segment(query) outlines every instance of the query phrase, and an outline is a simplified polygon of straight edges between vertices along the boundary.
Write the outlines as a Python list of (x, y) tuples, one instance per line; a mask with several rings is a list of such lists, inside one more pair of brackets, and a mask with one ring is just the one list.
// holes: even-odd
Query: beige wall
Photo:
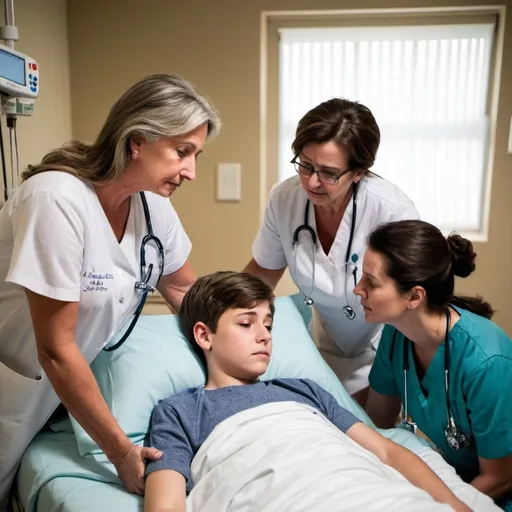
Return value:
[[(184, 2), (165, 0), (147, 0), (144, 4), (138, 0), (70, 0), (68, 6), (73, 122), (73, 136), (90, 140), (96, 135), (110, 105), (127, 86), (144, 75), (156, 72), (177, 72), (189, 79), (210, 96), (220, 111), (224, 125), (222, 133), (201, 156), (197, 181), (180, 189), (173, 201), (193, 242), (192, 262), (199, 274), (226, 268), (241, 269), (250, 258), (252, 242), (260, 221), (259, 128), (260, 32), (260, 12), (264, 10), (414, 7), (441, 5), (481, 5), (488, 1), (454, 0), (398, 0), (388, 3), (378, 0), (218, 0), (214, 2), (191, 0)], [(512, 250), (512, 157), (506, 154), (508, 125), (512, 109), (512, 52), (506, 50), (502, 75), (490, 222), (488, 243), (478, 245), (478, 272), (459, 286), (460, 292), (484, 294), (499, 311), (495, 319), (512, 335), (512, 293), (512, 266), (509, 261)], [(215, 169), (217, 162), (241, 162), (243, 171), (242, 202), (233, 204), (215, 202)], [(505, 48), (512, 48), (512, 0), (507, 0), (509, 7)]]
[[(37, 163), (48, 150), (61, 145), (71, 137), (71, 110), (66, 5), (66, 0), (15, 0), (14, 5), (15, 24), (19, 32), (19, 41), (15, 43), (15, 49), (34, 58), (40, 67), (40, 94), (35, 103), (34, 116), (25, 118), (21, 117), (17, 120), (18, 143), (21, 170), (31, 163)], [(3, 1), (0, 5), (1, 24), (4, 25)], [(8, 139), (4, 124), (4, 139), (7, 145)], [(2, 180), (0, 173), (0, 185)]]

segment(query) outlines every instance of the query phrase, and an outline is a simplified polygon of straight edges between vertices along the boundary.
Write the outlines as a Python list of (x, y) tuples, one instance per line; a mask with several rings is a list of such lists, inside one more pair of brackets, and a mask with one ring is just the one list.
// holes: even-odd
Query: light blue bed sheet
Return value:
[[(132, 495), (123, 490), (112, 465), (99, 456), (92, 456), (81, 457), (78, 452), (76, 441), (69, 420), (63, 420), (51, 430), (38, 434), (27, 449), (21, 463), (16, 483), (18, 496), (26, 512), (143, 512), (143, 498)], [(398, 428), (381, 432), (388, 437), (414, 451), (424, 447), (425, 443), (405, 430)]]
[(39, 433), (26, 450), (19, 469), (16, 484), (18, 497), (25, 511), (34, 512), (143, 512), (143, 498), (126, 492), (122, 487), (113, 467), (110, 463), (89, 457), (81, 457), (78, 452), (76, 440), (69, 420), (62, 420), (53, 431)]

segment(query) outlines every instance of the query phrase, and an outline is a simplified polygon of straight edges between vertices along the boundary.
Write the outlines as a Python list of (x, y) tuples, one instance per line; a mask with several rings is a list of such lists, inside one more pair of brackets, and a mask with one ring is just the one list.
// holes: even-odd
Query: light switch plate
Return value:
[(217, 201), (241, 201), (241, 164), (237, 163), (219, 163), (217, 167)]
[(512, 118), (511, 116), (509, 129), (508, 148), (508, 154), (512, 154)]

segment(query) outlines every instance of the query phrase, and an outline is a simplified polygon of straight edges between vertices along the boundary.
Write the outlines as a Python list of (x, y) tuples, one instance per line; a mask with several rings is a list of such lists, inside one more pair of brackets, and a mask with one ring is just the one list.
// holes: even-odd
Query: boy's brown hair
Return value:
[(202, 322), (210, 328), (212, 332), (216, 332), (219, 319), (224, 312), (230, 309), (250, 309), (261, 303), (268, 303), (272, 316), (274, 315), (274, 295), (272, 289), (257, 277), (248, 273), (228, 271), (221, 271), (198, 278), (184, 297), (179, 314), (182, 329), (202, 362), (206, 367), (206, 361), (203, 351), (195, 339), (193, 329), (197, 322)]

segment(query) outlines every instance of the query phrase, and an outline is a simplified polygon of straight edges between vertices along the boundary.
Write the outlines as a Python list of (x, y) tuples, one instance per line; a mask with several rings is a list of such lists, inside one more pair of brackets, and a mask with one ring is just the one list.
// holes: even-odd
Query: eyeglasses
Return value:
[(315, 170), (311, 164), (304, 162), (300, 161), (299, 154), (292, 159), (290, 163), (294, 165), (296, 172), (300, 175), (306, 177), (310, 177), (314, 173), (316, 173), (319, 181), (330, 184), (337, 184), (340, 178), (344, 175), (351, 171), (352, 169), (347, 169), (338, 174), (329, 171)]

